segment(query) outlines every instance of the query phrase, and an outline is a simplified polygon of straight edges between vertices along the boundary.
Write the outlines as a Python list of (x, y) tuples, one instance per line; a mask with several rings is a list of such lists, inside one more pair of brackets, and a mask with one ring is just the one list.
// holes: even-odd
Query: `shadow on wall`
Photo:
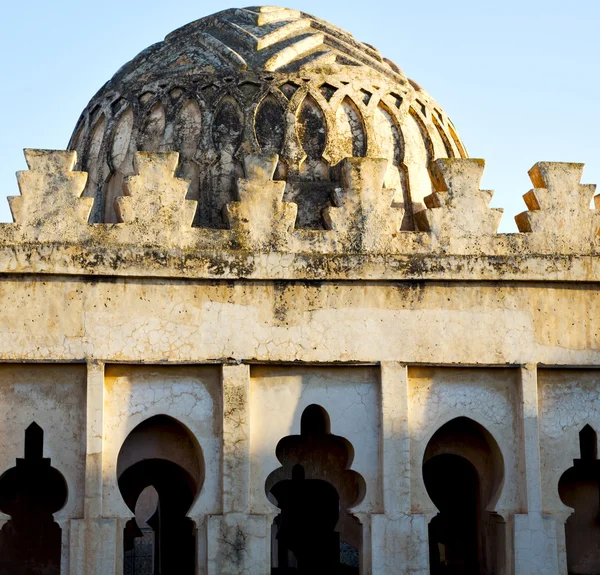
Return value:
[(423, 464), (423, 477), (428, 494), (439, 511), (429, 524), (430, 569), (431, 575), (494, 575), (504, 573), (506, 564), (505, 523), (502, 517), (492, 511), (503, 483), (504, 469), (503, 460), (499, 447), (491, 435), (480, 425), (467, 417), (459, 417), (445, 424), (433, 435), (426, 449)]
[(360, 522), (347, 511), (363, 498), (366, 490), (364, 480), (357, 472), (350, 470), (354, 454), (351, 444), (344, 438), (331, 434), (329, 416), (323, 408), (317, 405), (309, 405), (301, 416), (301, 434), (284, 437), (277, 445), (276, 456), (283, 465), (268, 476), (265, 487), (268, 498), (281, 509), (280, 515), (275, 519), (272, 531), (272, 573), (278, 575), (295, 573), (317, 575), (340, 573), (359, 574), (359, 556), (362, 545), (362, 528)]
[(24, 458), (18, 458), (15, 466), (4, 473), (0, 478), (0, 510), (11, 517), (0, 532), (0, 575), (59, 575), (61, 559), (61, 529), (53, 519), (53, 514), (62, 508), (67, 500), (68, 493), (66, 481), (60, 472), (51, 466), (51, 459), (43, 457), (44, 432), (41, 427), (34, 422), (25, 430), (25, 449)]
[(127, 523), (124, 533), (124, 575), (144, 575), (154, 573), (176, 573), (180, 575), (194, 575), (196, 567), (196, 539), (194, 522), (186, 516), (201, 489), (204, 479), (204, 462), (200, 448), (189, 430), (173, 418), (159, 414), (142, 422), (129, 434), (120, 451), (117, 464), (118, 484), (123, 498), (136, 517)]

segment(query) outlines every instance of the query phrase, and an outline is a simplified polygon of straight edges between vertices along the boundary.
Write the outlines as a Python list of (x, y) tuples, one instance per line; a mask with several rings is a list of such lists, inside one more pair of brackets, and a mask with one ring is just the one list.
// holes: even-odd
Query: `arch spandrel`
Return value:
[(166, 415), (184, 430), (203, 458), (203, 487), (198, 493), (187, 515), (195, 519), (210, 513), (219, 513), (222, 507), (220, 482), (221, 450), (220, 428), (219, 369), (209, 366), (197, 368), (181, 367), (176, 368), (129, 366), (108, 366), (106, 373), (106, 395), (109, 407), (105, 410), (105, 426), (112, 431), (105, 436), (103, 487), (103, 510), (108, 517), (132, 518), (132, 512), (123, 501), (117, 483), (119, 454), (127, 437), (140, 425), (154, 417)]
[[(321, 369), (317, 367), (310, 367), (286, 369), (274, 366), (256, 367), (251, 375), (252, 391), (250, 399), (251, 427), (254, 431), (250, 441), (251, 460), (250, 505), (253, 512), (271, 514), (277, 510), (265, 495), (265, 482), (268, 476), (282, 466), (276, 455), (276, 447), (283, 436), (300, 436), (302, 413), (312, 404), (317, 404), (326, 410), (331, 420), (331, 433), (344, 439), (352, 445), (353, 457), (350, 469), (360, 474), (366, 482), (366, 494), (350, 511), (355, 515), (362, 513), (378, 512), (382, 507), (381, 486), (376, 474), (379, 467), (378, 436), (379, 415), (375, 398), (377, 394), (376, 371), (370, 367)], [(329, 400), (323, 402), (320, 392), (328, 388)], [(346, 385), (351, 382), (351, 389)]]

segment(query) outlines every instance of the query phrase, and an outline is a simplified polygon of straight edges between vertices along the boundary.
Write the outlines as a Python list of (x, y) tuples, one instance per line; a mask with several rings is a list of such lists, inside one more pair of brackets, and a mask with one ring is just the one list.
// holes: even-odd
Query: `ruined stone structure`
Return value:
[(492, 192), (479, 189), (485, 162), (469, 158), (455, 128), (438, 103), (376, 50), (330, 24), (295, 10), (266, 7), (228, 10), (182, 27), (126, 64), (93, 98), (77, 125), (67, 151), (26, 150), (29, 169), (18, 174), (20, 195), (9, 198), (15, 223), (0, 225), (1, 325), (0, 574), (86, 575), (195, 574), (396, 574), (590, 575), (600, 573), (598, 430), (600, 426), (600, 212), (590, 208), (595, 186), (580, 184), (580, 164), (538, 163), (529, 171), (534, 188), (524, 196), (527, 210), (517, 217), (520, 234), (497, 234), (501, 210), (489, 208)]

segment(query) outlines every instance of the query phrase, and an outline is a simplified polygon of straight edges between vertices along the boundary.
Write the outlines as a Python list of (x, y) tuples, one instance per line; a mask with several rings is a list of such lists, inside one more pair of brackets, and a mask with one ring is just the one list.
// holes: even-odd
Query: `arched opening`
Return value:
[(411, 107), (403, 119), (402, 130), (405, 146), (405, 152), (404, 163), (407, 169), (410, 194), (414, 213), (425, 209), (424, 198), (432, 193), (433, 187), (429, 171), (429, 167), (435, 157), (433, 147), (426, 127), (416, 111)]
[(344, 157), (365, 157), (367, 149), (367, 140), (365, 128), (361, 114), (354, 102), (348, 97), (346, 97), (336, 111), (336, 121), (338, 142)]
[(68, 493), (65, 479), (60, 472), (51, 466), (51, 459), (43, 457), (43, 445), (44, 433), (41, 427), (34, 422), (25, 430), (25, 441), (24, 458), (18, 458), (15, 466), (4, 473), (0, 478), (0, 510), (12, 517), (0, 531), (0, 575), (29, 575), (33, 574), (60, 575), (61, 553), (61, 528), (53, 521), (53, 514), (62, 508), (66, 502)]
[(94, 198), (94, 204), (90, 218), (90, 223), (98, 223), (103, 221), (104, 209), (104, 201), (103, 186), (106, 174), (110, 171), (104, 155), (105, 149), (103, 145), (105, 136), (106, 122), (104, 114), (102, 114), (93, 126), (91, 135), (86, 145), (86, 149), (82, 163), (82, 169), (87, 169), (88, 177), (83, 196)]
[(348, 510), (362, 499), (365, 493), (365, 480), (356, 472), (349, 469), (353, 459), (352, 445), (344, 438), (331, 434), (329, 416), (323, 408), (317, 405), (311, 405), (306, 408), (301, 417), (301, 435), (286, 436), (277, 445), (276, 456), (283, 465), (268, 476), (265, 487), (269, 499), (280, 508), (281, 512), (274, 521), (272, 533), (272, 573), (278, 575), (296, 573), (316, 575), (337, 573), (358, 574), (360, 554), (362, 545), (362, 529), (360, 523)]
[(160, 146), (165, 133), (166, 123), (166, 112), (163, 104), (159, 100), (151, 109), (144, 120), (141, 135), (139, 150), (147, 152), (156, 152), (160, 151)]
[(297, 111), (295, 122), (296, 135), (301, 149), (306, 157), (300, 164), (287, 166), (287, 183), (283, 201), (296, 203), (298, 207), (297, 216), (295, 225), (296, 229), (325, 229), (322, 213), (325, 208), (331, 205), (332, 194), (336, 187), (334, 171), (324, 156), (326, 150), (328, 137), (328, 123), (320, 103), (311, 95), (306, 95)]
[(384, 187), (395, 190), (393, 205), (405, 209), (401, 229), (405, 230), (414, 229), (411, 197), (409, 192), (407, 168), (404, 162), (405, 151), (404, 136), (397, 122), (397, 117), (383, 101), (375, 108), (373, 121), (375, 126), (374, 135), (374, 140), (376, 151), (376, 157), (386, 158), (388, 162), (387, 169), (384, 180)]
[(136, 517), (127, 523), (124, 533), (124, 575), (155, 575), (173, 573), (180, 575), (192, 575), (195, 571), (196, 540), (194, 522), (186, 516), (202, 486), (204, 478), (204, 463), (200, 448), (187, 428), (175, 420), (165, 415), (159, 415), (142, 422), (129, 434), (120, 451), (117, 465), (118, 483), (123, 499)]
[(202, 113), (198, 101), (193, 97), (183, 102), (175, 120), (173, 137), (175, 149), (179, 151), (179, 165), (176, 173), (177, 177), (187, 180), (190, 184), (186, 199), (199, 201), (200, 179), (200, 168), (197, 157), (198, 150), (202, 132)]
[(574, 509), (574, 513), (568, 518), (565, 527), (568, 574), (593, 575), (600, 573), (600, 465), (597, 456), (597, 436), (595, 430), (587, 424), (579, 433), (580, 453), (580, 459), (573, 460), (573, 466), (562, 475), (559, 481), (559, 494), (563, 502), (568, 506)]
[(208, 185), (200, 194), (200, 202), (198, 208), (198, 226), (213, 228), (226, 228), (227, 226), (222, 214), (224, 205), (236, 198), (237, 179), (244, 177), (244, 171), (238, 153), (243, 138), (244, 124), (244, 113), (238, 102), (232, 96), (224, 96), (214, 116), (211, 128), (212, 139), (216, 154), (216, 163), (211, 165)]
[(323, 157), (326, 148), (327, 136), (327, 126), (324, 113), (313, 97), (309, 94), (304, 99), (299, 111), (296, 126), (299, 139), (306, 156), (300, 170), (300, 176), (301, 180), (310, 182), (329, 181), (330, 177), (329, 166)]
[(131, 139), (134, 123), (134, 116), (132, 108), (127, 108), (121, 115), (117, 121), (112, 142), (110, 149), (110, 158), (112, 166), (112, 171), (104, 185), (104, 207), (103, 222), (108, 223), (114, 223), (118, 221), (114, 205), (117, 198), (123, 195), (123, 184), (125, 177), (134, 175), (135, 171), (133, 163), (133, 152), (131, 149)]
[(503, 459), (497, 444), (489, 432), (472, 420), (465, 417), (459, 417), (445, 424), (433, 436), (427, 446), (423, 462), (423, 478), (428, 494), (440, 512), (430, 521), (429, 529), (430, 571), (433, 575), (451, 574), (462, 575), (493, 575), (502, 573), (505, 565), (505, 523), (499, 515), (489, 510), (494, 504), (503, 483)]
[(285, 124), (285, 112), (273, 96), (269, 94), (261, 103), (256, 113), (255, 126), (255, 132), (257, 140), (261, 148), (262, 153), (274, 153), (281, 154), (283, 149), (286, 125)]
[[(277, 100), (275, 96), (270, 94), (262, 100), (258, 107), (255, 118), (254, 126), (255, 134), (261, 150), (263, 154), (275, 153), (281, 155), (284, 149), (286, 126), (286, 114), (284, 109)], [(278, 180), (285, 180), (287, 176), (287, 166), (280, 156), (273, 179)]]

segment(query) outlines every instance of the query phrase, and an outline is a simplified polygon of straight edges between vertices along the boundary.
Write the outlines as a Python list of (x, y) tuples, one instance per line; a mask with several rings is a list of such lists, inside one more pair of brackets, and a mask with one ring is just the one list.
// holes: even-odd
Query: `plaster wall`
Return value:
[(202, 362), (229, 358), (261, 361), (354, 362), (402, 361), (408, 363), (503, 365), (536, 362), (551, 365), (587, 365), (600, 363), (600, 292), (585, 284), (580, 286), (507, 283), (419, 282), (215, 282), (137, 279), (84, 279), (40, 276), (36, 278), (3, 277), (0, 283), (0, 296), (4, 304), (0, 311), (0, 360), (32, 361), (97, 359), (113, 362)]
[(545, 512), (553, 514), (556, 518), (556, 524), (559, 565), (566, 573), (567, 565), (565, 530), (565, 523), (573, 511), (560, 500), (558, 488), (559, 481), (564, 472), (573, 466), (573, 460), (580, 458), (580, 449), (579, 432), (588, 424), (597, 432), (600, 428), (600, 372), (596, 369), (539, 369), (540, 455), (543, 504)]
[(51, 458), (51, 463), (66, 479), (68, 490), (68, 498), (63, 508), (54, 515), (57, 521), (79, 517), (83, 514), (83, 501), (85, 470), (85, 428), (86, 372), (85, 365), (36, 364), (30, 365), (0, 365), (0, 474), (15, 466), (17, 458), (24, 458), (25, 429), (35, 421), (44, 431), (44, 457)]
[(119, 517), (124, 518), (133, 516), (121, 497), (117, 483), (117, 464), (120, 448), (131, 431), (144, 420), (156, 415), (168, 415), (187, 427), (197, 441), (203, 455), (205, 471), (203, 486), (189, 514), (192, 518), (220, 512), (221, 506), (220, 470), (221, 462), (221, 407), (219, 370), (215, 367), (180, 367), (108, 366), (106, 370), (105, 387), (103, 457), (103, 516), (108, 517)]
[[(69, 151), (25, 150), (28, 169), (17, 174), (20, 195), (8, 198), (14, 222), (0, 227), (0, 471), (22, 454), (23, 432), (34, 417), (46, 432), (46, 453), (69, 482), (69, 501), (57, 515), (62, 531), (61, 575), (123, 575), (123, 528), (131, 515), (117, 487), (118, 453), (131, 431), (148, 418), (163, 414), (181, 423), (203, 453), (204, 484), (189, 513), (196, 527), (196, 575), (266, 575), (271, 559), (271, 524), (277, 510), (265, 496), (265, 479), (279, 464), (274, 451), (282, 437), (299, 433), (302, 411), (312, 403), (328, 411), (332, 433), (346, 438), (353, 446), (352, 469), (364, 477), (367, 493), (353, 510), (362, 525), (360, 575), (429, 574), (428, 523), (437, 512), (424, 487), (421, 469), (428, 442), (445, 423), (462, 416), (478, 423), (454, 428), (454, 442), (474, 451), (465, 429), (493, 440), (494, 450), (480, 450), (479, 457), (503, 462), (503, 476), (489, 505), (504, 519), (506, 555), (496, 575), (566, 575), (564, 522), (569, 512), (557, 497), (557, 479), (577, 455), (577, 434), (586, 422), (598, 428), (600, 345), (600, 199), (593, 185), (582, 184), (583, 164), (539, 162), (528, 172), (534, 188), (523, 196), (528, 210), (516, 216), (519, 234), (497, 234), (503, 210), (489, 207), (494, 192), (480, 189), (485, 160), (469, 158), (453, 124), (435, 101), (381, 53), (334, 26), (298, 11), (270, 6), (227, 10), (184, 26), (125, 65), (92, 99), (75, 128)], [(155, 451), (142, 433), (127, 458), (169, 455), (186, 466), (172, 433)]]
[(558, 494), (558, 483), (562, 474), (573, 465), (573, 459), (580, 459), (579, 433), (587, 423), (596, 430), (600, 431), (600, 371), (595, 369), (539, 369), (540, 435), (540, 452), (542, 468), (543, 508), (549, 512), (571, 511), (561, 501)]
[(415, 513), (438, 513), (426, 492), (422, 474), (418, 472), (422, 467), (426, 448), (434, 433), (446, 423), (458, 417), (467, 417), (483, 426), (492, 436), (498, 445), (502, 456), (504, 480), (493, 500), (493, 509), (506, 518), (509, 513), (517, 512), (522, 508), (519, 467), (521, 453), (516, 411), (518, 382), (518, 371), (514, 369), (492, 369), (413, 367), (409, 371), (409, 419), (410, 423), (412, 483), (412, 506)]
[(205, 472), (203, 488), (189, 513), (197, 527), (198, 574), (265, 573), (270, 560), (270, 525), (278, 510), (265, 496), (265, 480), (280, 464), (274, 453), (279, 440), (300, 431), (301, 414), (310, 403), (322, 406), (331, 418), (331, 432), (348, 440), (355, 450), (351, 468), (366, 480), (366, 496), (352, 511), (362, 523), (361, 573), (401, 573), (404, 565), (414, 565), (413, 573), (428, 573), (427, 524), (437, 512), (424, 487), (421, 467), (429, 439), (445, 423), (457, 417), (469, 417), (490, 432), (503, 456), (504, 477), (493, 506), (507, 523), (507, 573), (560, 573), (565, 564), (564, 523), (569, 511), (558, 499), (556, 481), (578, 455), (578, 432), (585, 423), (598, 426), (598, 376), (590, 366), (600, 365), (596, 307), (600, 302), (597, 291), (586, 285), (465, 282), (236, 282), (61, 277), (28, 279), (15, 276), (0, 281), (3, 299), (0, 359), (5, 362), (0, 369), (0, 398), (7, 448), (0, 453), (5, 470), (22, 454), (24, 429), (35, 419), (46, 431), (46, 454), (69, 481), (69, 503), (56, 516), (63, 530), (63, 573), (119, 574), (122, 563), (122, 532), (130, 513), (117, 487), (117, 458), (125, 438), (139, 423), (155, 415), (169, 415), (187, 428), (202, 450)]
[(327, 411), (331, 422), (331, 433), (346, 438), (352, 445), (355, 456), (350, 468), (361, 474), (366, 483), (366, 495), (355, 509), (356, 513), (376, 513), (382, 510), (382, 497), (379, 482), (379, 438), (380, 434), (378, 376), (377, 369), (370, 367), (258, 367), (251, 368), (250, 405), (251, 513), (264, 514), (277, 512), (265, 497), (265, 482), (269, 474), (282, 465), (275, 456), (277, 443), (287, 435), (300, 435), (300, 420), (303, 412), (310, 404), (318, 404)]

